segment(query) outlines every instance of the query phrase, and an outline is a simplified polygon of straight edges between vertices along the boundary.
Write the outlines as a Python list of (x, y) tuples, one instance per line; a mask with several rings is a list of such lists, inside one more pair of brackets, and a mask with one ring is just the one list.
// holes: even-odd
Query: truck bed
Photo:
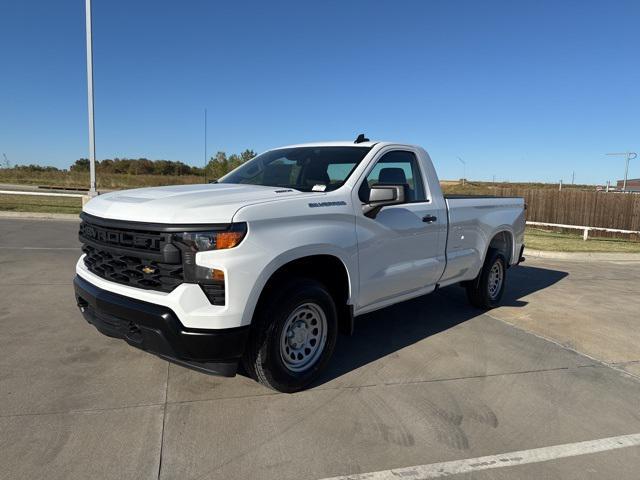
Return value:
[(492, 237), (495, 230), (509, 232), (513, 240), (511, 257), (507, 260), (512, 264), (517, 262), (519, 250), (524, 240), (525, 214), (523, 197), (470, 196), (452, 195), (445, 197), (448, 212), (449, 230), (446, 249), (447, 265), (442, 281), (444, 284), (473, 276), (480, 270), (486, 251), (487, 243)]

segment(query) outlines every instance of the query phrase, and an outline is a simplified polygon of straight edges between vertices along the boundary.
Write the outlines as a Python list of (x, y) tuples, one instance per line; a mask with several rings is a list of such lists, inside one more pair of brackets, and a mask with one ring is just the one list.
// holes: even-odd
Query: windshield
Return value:
[(219, 180), (219, 183), (246, 184), (291, 188), (303, 191), (332, 191), (342, 186), (355, 168), (359, 164), (369, 151), (370, 147), (343, 146), (345, 147), (302, 147), (272, 150), (264, 153), (245, 163)]

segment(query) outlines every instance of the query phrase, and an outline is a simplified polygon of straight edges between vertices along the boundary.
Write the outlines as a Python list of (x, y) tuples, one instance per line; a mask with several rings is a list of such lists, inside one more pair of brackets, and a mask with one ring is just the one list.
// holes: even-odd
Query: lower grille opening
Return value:
[(225, 305), (225, 286), (224, 282), (216, 282), (218, 283), (204, 284), (200, 284), (201, 287), (205, 295), (209, 301), (212, 305), (223, 306)]

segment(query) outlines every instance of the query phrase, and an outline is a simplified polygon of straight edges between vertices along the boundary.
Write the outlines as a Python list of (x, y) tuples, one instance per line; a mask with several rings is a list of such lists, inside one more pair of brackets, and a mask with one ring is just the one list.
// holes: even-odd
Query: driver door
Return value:
[(445, 250), (447, 222), (445, 205), (436, 205), (430, 198), (425, 177), (416, 153), (412, 151), (387, 149), (382, 151), (377, 161), (367, 173), (358, 190), (358, 198), (362, 204), (367, 203), (369, 187), (375, 184), (400, 184), (405, 186), (405, 203), (383, 207), (373, 219), (356, 211), (356, 226), (358, 245), (359, 279), (360, 283), (358, 303), (359, 309), (385, 304), (398, 297), (416, 295), (431, 290), (442, 275), (445, 264)]

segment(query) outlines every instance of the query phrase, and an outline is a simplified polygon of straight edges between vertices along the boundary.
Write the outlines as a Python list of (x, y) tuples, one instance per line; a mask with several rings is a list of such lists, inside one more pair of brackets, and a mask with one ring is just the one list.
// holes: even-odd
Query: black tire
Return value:
[[(251, 333), (243, 359), (243, 365), (249, 375), (265, 386), (278, 391), (288, 393), (302, 390), (315, 380), (328, 363), (333, 353), (337, 339), (338, 321), (336, 308), (333, 298), (325, 286), (316, 280), (304, 278), (294, 278), (271, 290), (270, 297), (260, 304), (254, 315)], [(323, 348), (318, 346), (315, 361), (302, 371), (292, 371), (284, 361), (281, 344), (283, 337), (283, 331), (293, 313), (306, 305), (312, 305), (321, 309), (326, 319), (326, 335)]]
[[(483, 266), (477, 277), (473, 280), (465, 284), (468, 301), (475, 307), (483, 309), (491, 309), (497, 307), (499, 304), (505, 288), (507, 276), (507, 266), (505, 257), (501, 252), (495, 249), (489, 249), (486, 256)], [(502, 275), (501, 283), (497, 289), (490, 284), (491, 271), (495, 268), (501, 269)]]

